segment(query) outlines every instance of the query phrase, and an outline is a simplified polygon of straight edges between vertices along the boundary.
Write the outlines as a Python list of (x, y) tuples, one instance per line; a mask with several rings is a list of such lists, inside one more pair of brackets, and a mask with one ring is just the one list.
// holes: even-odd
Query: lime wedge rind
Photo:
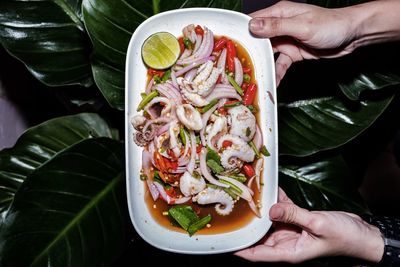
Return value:
[(180, 48), (179, 43), (176, 37), (170, 33), (166, 32), (157, 32), (148, 37), (145, 41), (142, 46), (142, 58), (145, 64), (149, 67), (155, 69), (166, 69), (174, 65), (178, 58), (180, 54)]

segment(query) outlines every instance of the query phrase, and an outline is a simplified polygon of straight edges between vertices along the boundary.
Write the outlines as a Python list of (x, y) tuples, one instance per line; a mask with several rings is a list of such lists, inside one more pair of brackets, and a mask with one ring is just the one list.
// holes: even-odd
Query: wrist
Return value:
[(362, 258), (362, 259), (372, 263), (376, 263), (380, 262), (383, 256), (385, 248), (384, 238), (379, 228), (375, 226), (371, 225), (369, 225), (369, 232), (370, 234), (365, 243), (366, 248), (362, 249), (364, 254)]
[(363, 4), (356, 5), (344, 8), (345, 12), (348, 12), (351, 19), (351, 30), (353, 33), (354, 38), (353, 43), (354, 48), (372, 44), (400, 40), (400, 20), (397, 18), (400, 11), (400, 1), (396, 0), (379, 0), (377, 1), (373, 1)]

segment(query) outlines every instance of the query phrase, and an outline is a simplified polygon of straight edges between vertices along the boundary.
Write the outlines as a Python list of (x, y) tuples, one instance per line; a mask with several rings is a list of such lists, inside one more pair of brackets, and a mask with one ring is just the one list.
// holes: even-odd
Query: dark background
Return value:
[[(0, 150), (6, 147), (11, 147), (24, 130), (32, 126), (52, 118), (84, 111), (93, 111), (93, 106), (71, 104), (70, 99), (77, 95), (87, 95), (91, 100), (95, 94), (94, 111), (99, 111), (123, 126), (123, 113), (113, 110), (107, 106), (99, 92), (95, 89), (74, 87), (58, 88), (45, 87), (30, 74), (22, 63), (11, 56), (0, 46)], [(364, 180), (360, 187), (360, 191), (373, 212), (379, 213), (399, 214), (400, 207), (396, 207), (396, 203), (399, 203), (400, 181), (400, 170), (393, 155), (393, 142), (390, 142), (369, 162)], [(133, 233), (132, 242), (115, 266), (137, 266), (139, 257), (141, 263), (145, 265), (151, 265), (158, 261), (163, 265), (180, 267), (201, 266), (213, 266), (220, 262), (225, 266), (286, 266), (282, 264), (250, 263), (232, 255), (233, 254), (198, 256), (173, 254), (153, 248)], [(268, 6), (276, 2), (276, 0), (249, 0), (244, 2), (244, 12), (249, 13)], [(305, 266), (351, 266), (346, 259), (336, 258), (334, 262), (329, 264), (315, 261), (303, 264)], [(377, 133), (380, 125), (384, 125), (384, 118), (377, 122)], [(393, 108), (389, 111), (399, 115), (399, 109)], [(398, 129), (398, 124), (393, 127)], [(375, 143), (376, 139), (370, 142)]]

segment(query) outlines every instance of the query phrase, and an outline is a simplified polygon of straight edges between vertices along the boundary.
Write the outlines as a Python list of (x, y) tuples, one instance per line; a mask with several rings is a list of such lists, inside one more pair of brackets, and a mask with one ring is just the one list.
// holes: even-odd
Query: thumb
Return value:
[(304, 229), (309, 230), (309, 225), (313, 215), (311, 212), (305, 209), (301, 208), (296, 205), (292, 203), (277, 203), (271, 207), (269, 214), (272, 221), (296, 225)]
[(293, 17), (257, 17), (250, 20), (249, 25), (249, 30), (255, 35), (261, 37), (265, 37), (270, 38), (280, 36), (291, 36), (297, 39), (301, 34), (302, 28), (298, 26), (302, 25), (297, 18)]

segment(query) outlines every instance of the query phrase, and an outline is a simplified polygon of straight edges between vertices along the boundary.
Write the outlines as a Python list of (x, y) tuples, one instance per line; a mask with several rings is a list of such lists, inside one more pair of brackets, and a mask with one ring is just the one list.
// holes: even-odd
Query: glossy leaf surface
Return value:
[(125, 232), (128, 220), (126, 203), (125, 182), (123, 158), (123, 144), (108, 138), (87, 139), (61, 152), (30, 174), (18, 191), (3, 224), (0, 229), (0, 266), (12, 266), (102, 266), (109, 265), (123, 251), (124, 241), (127, 237)]
[(102, 137), (117, 138), (114, 131), (107, 125), (107, 123), (96, 114), (83, 113), (78, 115), (56, 118), (29, 129), (19, 138), (14, 147), (0, 151), (0, 214), (5, 213), (13, 199), (15, 193), (21, 184), (29, 174), (49, 160), (61, 151), (78, 142), (84, 139), (95, 137)]
[(1, 0), (0, 5), (0, 42), (8, 51), (11, 54), (23, 62), (31, 73), (38, 79), (47, 85), (52, 86), (58, 86), (75, 84), (79, 84), (85, 86), (89, 86), (93, 83), (89, 60), (90, 50), (90, 46), (81, 17), (81, 0), (30, 1), (8, 0)]
[(350, 103), (347, 105), (338, 98), (326, 97), (294, 102), (280, 106), (279, 111), (279, 148), (280, 154), (287, 155), (306, 156), (317, 152), (323, 150), (331, 149), (342, 145), (354, 138), (371, 125), (384, 110), (393, 98), (391, 96), (379, 101), (365, 101)]
[(341, 157), (337, 156), (318, 161), (299, 166), (300, 165), (284, 165), (279, 167), (280, 179), (280, 185), (288, 195), (292, 199), (294, 203), (311, 210), (335, 210), (348, 211), (358, 213), (362, 213), (368, 211), (355, 187), (352, 183), (352, 179), (349, 168)]

